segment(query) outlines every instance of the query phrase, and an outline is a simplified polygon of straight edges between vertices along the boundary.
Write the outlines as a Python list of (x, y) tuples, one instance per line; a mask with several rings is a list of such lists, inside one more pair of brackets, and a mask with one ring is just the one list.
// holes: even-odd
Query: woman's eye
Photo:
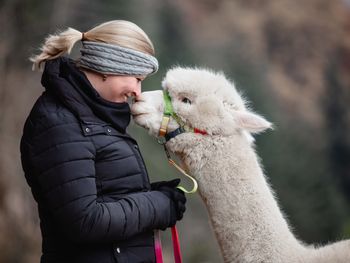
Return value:
[(183, 98), (182, 101), (182, 102), (187, 104), (191, 104), (191, 100), (187, 98)]

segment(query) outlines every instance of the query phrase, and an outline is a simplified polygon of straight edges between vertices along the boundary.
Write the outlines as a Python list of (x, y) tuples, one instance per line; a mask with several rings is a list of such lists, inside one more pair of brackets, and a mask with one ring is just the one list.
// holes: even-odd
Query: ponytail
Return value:
[(45, 40), (45, 42), (40, 49), (41, 53), (37, 55), (32, 56), (30, 59), (31, 62), (33, 62), (32, 70), (40, 69), (43, 62), (54, 59), (61, 56), (66, 53), (69, 54), (71, 51), (74, 45), (77, 41), (82, 40), (83, 34), (79, 31), (72, 28), (68, 28), (68, 29), (60, 33), (53, 35), (49, 35)]

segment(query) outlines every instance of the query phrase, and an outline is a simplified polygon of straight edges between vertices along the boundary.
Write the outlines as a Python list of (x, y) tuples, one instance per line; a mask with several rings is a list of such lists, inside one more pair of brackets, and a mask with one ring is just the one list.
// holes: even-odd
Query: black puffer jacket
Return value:
[(41, 262), (107, 263), (112, 262), (124, 263), (155, 262), (154, 250), (153, 229), (168, 227), (170, 218), (170, 199), (160, 192), (150, 190), (150, 184), (144, 163), (135, 140), (124, 132), (129, 122), (130, 114), (127, 104), (109, 103), (98, 96), (83, 73), (78, 70), (73, 62), (65, 57), (47, 62), (42, 80), (46, 90), (35, 104), (26, 122), (21, 143), (22, 164), (27, 181), (38, 204), (43, 242)]

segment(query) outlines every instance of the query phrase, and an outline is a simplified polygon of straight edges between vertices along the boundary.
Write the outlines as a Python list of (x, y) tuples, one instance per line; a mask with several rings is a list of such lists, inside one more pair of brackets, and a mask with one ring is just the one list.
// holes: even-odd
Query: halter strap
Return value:
[(186, 132), (184, 128), (182, 127), (180, 127), (175, 130), (171, 132), (165, 134), (165, 140), (168, 141), (173, 138), (182, 133)]
[[(203, 135), (207, 135), (206, 131), (195, 128), (190, 127), (184, 123), (174, 111), (169, 93), (167, 90), (163, 90), (164, 109), (162, 122), (161, 125), (159, 133), (159, 137), (164, 138), (166, 142), (180, 134), (186, 132), (198, 133)], [(173, 117), (175, 121), (179, 124), (180, 127), (175, 130), (171, 132), (167, 132), (167, 130), (170, 120), (171, 117)]]

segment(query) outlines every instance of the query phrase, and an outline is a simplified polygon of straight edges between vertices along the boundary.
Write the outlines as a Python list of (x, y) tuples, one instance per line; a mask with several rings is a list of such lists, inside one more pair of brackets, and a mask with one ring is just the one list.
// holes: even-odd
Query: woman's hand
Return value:
[(168, 197), (171, 201), (170, 212), (170, 222), (169, 227), (175, 226), (176, 222), (176, 221), (181, 220), (186, 209), (186, 199), (185, 195), (183, 191), (177, 188), (180, 182), (180, 179), (173, 179), (175, 180), (156, 182), (151, 184), (151, 189), (154, 191), (158, 191), (162, 193)]
[(166, 186), (174, 188), (175, 187), (179, 185), (180, 181), (180, 180), (181, 179), (177, 178), (169, 181), (160, 181), (152, 183), (151, 184), (151, 190), (154, 191), (158, 190), (161, 187)]

